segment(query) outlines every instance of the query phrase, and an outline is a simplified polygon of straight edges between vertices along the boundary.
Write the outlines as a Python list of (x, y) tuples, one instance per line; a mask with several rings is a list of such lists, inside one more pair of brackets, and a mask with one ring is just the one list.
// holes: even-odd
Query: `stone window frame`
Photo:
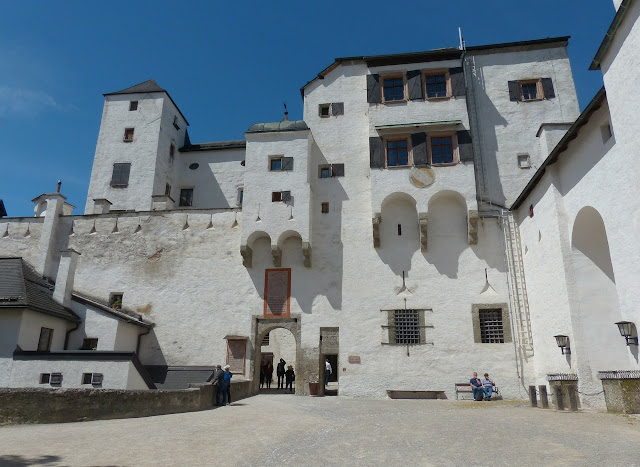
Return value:
[[(386, 104), (402, 103), (407, 102), (408, 93), (407, 84), (406, 73), (402, 72), (389, 73), (381, 74), (379, 79), (380, 83), (381, 99), (381, 103)], [(396, 100), (385, 100), (385, 89), (384, 80), (397, 79), (400, 78), (403, 80), (403, 98)]]
[[(443, 100), (450, 99), (453, 95), (451, 82), (450, 73), (449, 69), (443, 69), (428, 69), (423, 71), (423, 92), (424, 100), (428, 101), (437, 100)], [(446, 95), (444, 96), (428, 97), (427, 90), (427, 77), (431, 77), (434, 76), (444, 76), (446, 89)]]
[[(452, 166), (457, 165), (460, 161), (458, 148), (457, 135), (457, 130), (448, 130), (446, 131), (438, 131), (427, 134), (427, 145), (428, 157), (430, 165), (434, 167), (441, 167)], [(432, 139), (437, 138), (446, 138), (451, 137), (452, 149), (452, 162), (436, 163), (433, 162)]]
[(128, 143), (133, 142), (135, 129), (134, 127), (128, 127), (124, 129), (123, 142), (124, 142)]
[[(489, 345), (501, 345), (513, 342), (512, 330), (511, 325), (509, 306), (507, 303), (490, 303), (488, 304), (473, 304), (471, 311), (473, 335), (473, 342), (475, 343)], [(480, 310), (501, 309), (502, 313), (503, 333), (504, 339), (504, 343), (483, 343), (481, 338), (480, 317)]]
[(393, 309), (384, 309), (379, 311), (387, 314), (386, 318), (387, 324), (381, 326), (385, 330), (388, 336), (388, 342), (382, 342), (382, 345), (399, 346), (410, 346), (432, 344), (432, 342), (426, 342), (426, 328), (433, 328), (433, 326), (425, 324), (425, 312), (433, 310), (429, 308), (408, 308), (407, 310), (414, 310), (418, 312), (418, 325), (420, 332), (418, 343), (396, 343), (395, 326), (395, 310), (404, 311), (406, 310), (398, 307)]
[(319, 117), (322, 118), (329, 118), (331, 115), (331, 104), (329, 103), (323, 103), (325, 104), (320, 104), (318, 105), (318, 109)]
[[(46, 327), (41, 327), (37, 347), (37, 351), (44, 352), (49, 352), (51, 349), (52, 340), (54, 332), (54, 329)], [(46, 342), (42, 340), (46, 338)]]
[[(389, 135), (383, 137), (383, 145), (385, 161), (385, 168), (390, 169), (397, 169), (408, 168), (413, 167), (413, 148), (411, 144), (411, 135), (405, 134), (398, 135)], [(407, 165), (398, 165), (390, 166), (388, 159), (388, 144), (391, 142), (397, 142), (400, 141), (406, 141), (407, 145)]]
[(528, 169), (532, 167), (530, 155), (527, 153), (518, 153), (517, 156), (518, 167), (521, 169)]
[[(542, 78), (536, 78), (538, 79), (520, 80), (518, 81), (520, 96), (520, 100), (523, 102), (530, 102), (544, 100), (544, 92), (542, 84)], [(535, 85), (536, 93), (536, 97), (533, 99), (525, 99), (524, 91), (523, 86), (527, 86), (530, 85)]]

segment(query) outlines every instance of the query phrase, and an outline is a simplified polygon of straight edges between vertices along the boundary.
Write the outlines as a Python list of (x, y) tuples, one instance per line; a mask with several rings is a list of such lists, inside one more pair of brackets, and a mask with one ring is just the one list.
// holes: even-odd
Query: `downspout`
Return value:
[(65, 337), (64, 346), (64, 350), (68, 350), (68, 345), (70, 334), (71, 333), (77, 330), (80, 326), (81, 322), (78, 322), (74, 327), (66, 332)]
[(145, 332), (138, 335), (137, 342), (136, 351), (136, 355), (140, 355), (139, 354), (141, 343), (141, 339), (142, 337), (147, 335), (151, 332), (151, 328), (147, 328), (149, 329)]

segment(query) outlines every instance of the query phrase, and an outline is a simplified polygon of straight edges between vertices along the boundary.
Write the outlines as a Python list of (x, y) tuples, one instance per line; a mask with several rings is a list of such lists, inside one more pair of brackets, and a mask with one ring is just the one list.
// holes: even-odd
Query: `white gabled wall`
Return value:
[(53, 329), (53, 335), (51, 343), (51, 351), (63, 350), (67, 331), (75, 325), (68, 321), (62, 319), (25, 309), (23, 312), (21, 321), (17, 344), (24, 351), (35, 351), (37, 350), (41, 329), (43, 327)]

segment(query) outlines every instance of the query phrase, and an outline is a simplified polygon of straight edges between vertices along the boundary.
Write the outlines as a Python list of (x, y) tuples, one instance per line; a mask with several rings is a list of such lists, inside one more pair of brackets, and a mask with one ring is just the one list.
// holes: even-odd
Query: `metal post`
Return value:
[(563, 399), (562, 388), (559, 384), (553, 387), (556, 405), (556, 409), (560, 411), (564, 411), (564, 404)]
[(543, 409), (545, 409), (549, 408), (548, 398), (547, 389), (546, 385), (539, 385), (539, 389), (541, 405)]
[(576, 385), (572, 385), (567, 387), (569, 399), (569, 405), (570, 411), (578, 411), (578, 396), (577, 387)]
[(535, 385), (530, 385), (529, 388), (529, 394), (531, 407), (537, 407), (537, 400), (536, 389)]

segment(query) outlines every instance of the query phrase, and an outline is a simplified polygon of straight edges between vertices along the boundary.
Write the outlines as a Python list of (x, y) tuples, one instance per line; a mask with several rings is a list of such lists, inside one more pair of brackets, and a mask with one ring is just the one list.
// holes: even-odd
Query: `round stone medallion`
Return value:
[(425, 188), (433, 184), (435, 180), (435, 172), (431, 168), (423, 167), (419, 168), (415, 167), (411, 169), (409, 176), (410, 181), (415, 187), (420, 188)]

